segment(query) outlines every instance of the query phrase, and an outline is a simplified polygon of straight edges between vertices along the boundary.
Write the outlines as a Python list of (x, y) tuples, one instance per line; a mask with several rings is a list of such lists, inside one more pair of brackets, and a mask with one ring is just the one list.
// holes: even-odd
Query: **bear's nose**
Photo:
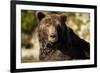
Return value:
[(57, 36), (55, 34), (51, 34), (51, 36), (49, 37), (55, 38)]

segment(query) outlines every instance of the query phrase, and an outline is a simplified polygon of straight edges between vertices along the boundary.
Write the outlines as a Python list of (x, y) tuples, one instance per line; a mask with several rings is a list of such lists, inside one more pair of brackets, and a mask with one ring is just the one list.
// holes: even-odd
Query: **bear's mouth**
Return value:
[(57, 38), (49, 38), (49, 42), (52, 43), (53, 43), (57, 42)]
[(55, 47), (58, 41), (56, 40), (57, 41), (52, 40), (54, 41), (48, 41), (47, 45), (46, 46), (46, 47), (51, 48)]

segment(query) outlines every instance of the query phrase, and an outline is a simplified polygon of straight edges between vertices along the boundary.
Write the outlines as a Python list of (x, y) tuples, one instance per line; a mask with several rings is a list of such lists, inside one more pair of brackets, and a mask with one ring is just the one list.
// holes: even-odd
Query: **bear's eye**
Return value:
[(61, 27), (61, 24), (59, 23), (55, 25), (58, 27)]
[(60, 26), (60, 23), (56, 24), (59, 26)]

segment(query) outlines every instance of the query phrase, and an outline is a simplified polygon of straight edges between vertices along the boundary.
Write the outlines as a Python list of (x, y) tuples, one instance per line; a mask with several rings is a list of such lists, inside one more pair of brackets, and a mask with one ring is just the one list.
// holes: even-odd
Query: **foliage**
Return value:
[(26, 10), (22, 10), (21, 13), (21, 31), (25, 33), (32, 33), (30, 32), (34, 31), (35, 28), (37, 23), (36, 21), (35, 12)]

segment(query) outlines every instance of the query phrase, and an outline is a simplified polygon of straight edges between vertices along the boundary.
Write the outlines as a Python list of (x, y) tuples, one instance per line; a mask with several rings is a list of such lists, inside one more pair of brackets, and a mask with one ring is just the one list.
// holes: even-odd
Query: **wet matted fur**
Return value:
[[(52, 61), (65, 60), (80, 59), (89, 59), (90, 57), (90, 44), (84, 40), (80, 38), (78, 38), (80, 37), (76, 35), (71, 28), (67, 27), (65, 23), (67, 21), (67, 17), (63, 15), (54, 14), (46, 15), (41, 12), (39, 12), (37, 13), (38, 23), (39, 21), (38, 26), (38, 32), (40, 47), (40, 53), (39, 57), (40, 61)], [(53, 36), (54, 37), (50, 37), (52, 32), (54, 33)]]

